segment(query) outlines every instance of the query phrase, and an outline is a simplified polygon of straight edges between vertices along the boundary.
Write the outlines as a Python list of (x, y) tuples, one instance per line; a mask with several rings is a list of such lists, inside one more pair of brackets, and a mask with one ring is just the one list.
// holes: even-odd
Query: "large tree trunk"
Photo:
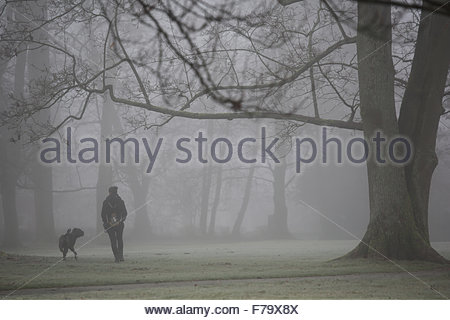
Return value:
[[(407, 186), (404, 168), (387, 163), (383, 165), (377, 164), (375, 157), (370, 157), (367, 162), (370, 204), (370, 219), (367, 231), (359, 245), (346, 256), (351, 257), (376, 257), (394, 259), (420, 259), (436, 261), (445, 260), (432, 249), (428, 242), (424, 239), (416, 226), (413, 213), (413, 208)], [(394, 95), (394, 73), (391, 50), (391, 8), (387, 5), (369, 4), (358, 2), (358, 33), (357, 46), (359, 65), (358, 71), (361, 105), (361, 115), (363, 122), (364, 135), (367, 141), (371, 141), (377, 131), (381, 129), (386, 137), (393, 137), (399, 133), (395, 110)]]
[(432, 176), (437, 164), (437, 156), (435, 150), (439, 121), (443, 111), (442, 101), (450, 60), (450, 19), (447, 15), (431, 14), (427, 11), (423, 11), (421, 18), (412, 69), (402, 103), (399, 121), (400, 133), (410, 138), (415, 150), (413, 159), (406, 169), (406, 176), (409, 193), (411, 197), (416, 226), (424, 239), (429, 243), (428, 214), (429, 196)]
[(249, 171), (246, 182), (243, 199), (241, 205), (241, 206), (234, 224), (232, 231), (232, 235), (235, 236), (239, 236), (240, 234), (242, 224), (248, 207), (251, 191), (251, 190), (255, 168), (256, 167), (252, 166)]
[(280, 159), (280, 164), (275, 164), (273, 170), (273, 199), (274, 209), (273, 214), (269, 217), (268, 226), (269, 236), (276, 238), (290, 238), (290, 235), (287, 224), (288, 214), (288, 209), (286, 203), (286, 171), (287, 167), (286, 158)]

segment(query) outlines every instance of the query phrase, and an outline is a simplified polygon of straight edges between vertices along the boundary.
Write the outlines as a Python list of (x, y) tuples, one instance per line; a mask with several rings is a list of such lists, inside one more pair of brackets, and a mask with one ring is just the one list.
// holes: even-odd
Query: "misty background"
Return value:
[[(282, 158), (281, 163), (246, 165), (234, 160), (227, 164), (176, 163), (177, 154), (173, 143), (163, 144), (151, 174), (146, 174), (147, 162), (137, 165), (130, 161), (121, 165), (116, 157), (111, 164), (84, 165), (64, 163), (45, 167), (38, 159), (41, 138), (51, 135), (65, 141), (66, 126), (72, 127), (74, 143), (87, 136), (103, 141), (108, 137), (146, 137), (153, 142), (162, 137), (167, 141), (175, 141), (180, 137), (195, 138), (200, 130), (209, 138), (208, 148), (213, 137), (225, 137), (234, 142), (246, 137), (257, 137), (262, 125), (270, 131), (269, 137), (279, 137), (283, 142), (277, 153), (283, 154), (292, 147), (290, 140), (298, 136), (319, 134), (321, 127), (287, 120), (200, 120), (179, 118), (116, 102), (104, 91), (94, 95), (74, 87), (74, 75), (95, 88), (110, 84), (123, 99), (144, 99), (155, 105), (164, 104), (169, 108), (199, 112), (239, 111), (245, 101), (249, 110), (301, 112), (310, 116), (320, 113), (328, 118), (360, 120), (355, 46), (343, 45), (286, 86), (269, 86), (248, 92), (233, 90), (215, 95), (201, 89), (210, 80), (217, 86), (239, 85), (248, 79), (255, 87), (267, 80), (290, 74), (292, 68), (318, 54), (337, 41), (341, 27), (350, 37), (355, 35), (355, 2), (342, 1), (345, 24), (335, 24), (328, 8), (316, 1), (306, 1), (302, 6), (282, 7), (274, 1), (245, 1), (223, 5), (250, 18), (244, 21), (225, 16), (222, 20), (210, 18), (206, 27), (191, 14), (186, 17), (193, 30), (191, 39), (195, 46), (177, 33), (162, 36), (140, 13), (137, 2), (102, 2), (48, 1), (40, 0), (30, 4), (21, 1), (2, 6), (1, 79), (2, 122), (1, 133), (1, 182), (0, 231), (2, 246), (9, 247), (53, 242), (69, 228), (78, 227), (86, 231), (87, 240), (102, 231), (99, 209), (110, 185), (117, 185), (129, 212), (124, 233), (125, 239), (140, 242), (174, 239), (199, 239), (207, 242), (216, 239), (283, 239), (328, 240), (353, 239), (343, 228), (359, 238), (363, 236), (369, 221), (369, 196), (366, 166), (347, 163), (322, 165), (318, 161), (302, 168), (302, 174), (296, 174), (292, 157)], [(438, 133), (437, 148), (439, 163), (432, 180), (429, 213), (430, 241), (450, 241), (450, 235), (450, 151), (448, 145), (449, 122), (447, 114), (441, 120)], [(397, 8), (393, 10), (394, 30), (393, 52), (396, 75), (396, 102), (399, 107), (409, 73), (418, 23), (417, 11)], [(332, 133), (344, 140), (362, 134), (354, 130), (334, 128)], [(161, 18), (161, 24), (169, 29), (174, 27), (173, 22)], [(202, 59), (190, 58), (199, 47), (203, 54)], [(135, 69), (122, 63), (121, 58), (133, 60)], [(161, 45), (164, 36), (173, 40), (172, 45)], [(118, 18), (110, 26), (102, 16)], [(176, 50), (187, 53), (185, 61), (179, 59)], [(148, 96), (138, 91), (142, 84), (148, 88)], [(143, 83), (133, 80), (136, 72)], [(49, 103), (53, 108), (42, 108)]]
[[(207, 165), (194, 160), (186, 164), (177, 164), (176, 159), (182, 155), (175, 147), (175, 140), (180, 137), (189, 137), (192, 141), (188, 145), (196, 158), (197, 145), (194, 141), (200, 129), (208, 139), (206, 146), (210, 148), (212, 140), (217, 137), (226, 137), (234, 142), (245, 137), (258, 137), (260, 126), (264, 125), (274, 130), (267, 137), (281, 137), (283, 133), (275, 131), (276, 123), (254, 121), (250, 129), (247, 121), (233, 124), (232, 131), (227, 121), (193, 120), (176, 119), (153, 134), (144, 135), (154, 142), (161, 137), (165, 139), (151, 174), (145, 173), (148, 163), (144, 160), (140, 166), (131, 161), (134, 154), (130, 152), (126, 156), (126, 164), (119, 164), (119, 153), (113, 153), (113, 164), (107, 166), (111, 171), (111, 183), (98, 186), (100, 166), (104, 165), (69, 164), (65, 161), (52, 167), (52, 205), (54, 222), (53, 239), (68, 228), (79, 227), (86, 231), (88, 236), (94, 236), (97, 231), (97, 198), (105, 199), (109, 185), (117, 185), (130, 213), (126, 223), (125, 238), (140, 241), (195, 238), (257, 239), (292, 238), (310, 240), (328, 240), (353, 239), (348, 234), (322, 216), (317, 211), (358, 237), (362, 236), (368, 223), (369, 211), (366, 167), (345, 162), (337, 166), (335, 147), (329, 147), (328, 153), (332, 160), (324, 166), (318, 158), (312, 165), (302, 165), (302, 173), (295, 173), (295, 160), (290, 154), (285, 158), (281, 155), (281, 165), (269, 160), (267, 164), (246, 165), (236, 160), (236, 143), (232, 162), (225, 164), (216, 164), (209, 156)], [(432, 241), (448, 241), (450, 224), (448, 186), (449, 163), (444, 152), (433, 180), (430, 205), (430, 234)], [(27, 177), (22, 177), (17, 184), (17, 209), (20, 235), (24, 245), (37, 241), (35, 207), (36, 201), (32, 183)], [(81, 121), (74, 128), (72, 150), (80, 149), (78, 140), (88, 135), (83, 128), (87, 125)], [(292, 138), (317, 131), (314, 127), (297, 128)], [(276, 222), (277, 216), (281, 211), (287, 215)], [(5, 235), (2, 210), (1, 234)], [(93, 131), (88, 136), (95, 137), (97, 132)], [(67, 156), (63, 147), (62, 159)]]

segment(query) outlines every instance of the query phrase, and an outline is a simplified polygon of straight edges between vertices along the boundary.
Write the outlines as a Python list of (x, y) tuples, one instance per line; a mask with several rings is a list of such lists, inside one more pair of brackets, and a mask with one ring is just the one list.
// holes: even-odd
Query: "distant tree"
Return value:
[(214, 171), (215, 177), (214, 181), (215, 183), (214, 191), (214, 195), (209, 222), (208, 231), (208, 235), (213, 236), (215, 235), (216, 222), (218, 210), (220, 203), (222, 190), (223, 178), (223, 166), (220, 165), (215, 167)]
[[(18, 41), (11, 32), (3, 36), (1, 41), (24, 42), (52, 47), (66, 59), (58, 74), (67, 80), (52, 87), (47, 93), (51, 98), (45, 107), (52, 105), (62, 97), (56, 93), (90, 96), (107, 94), (113, 103), (165, 115), (164, 121), (177, 117), (200, 119), (277, 119), (362, 131), (369, 140), (377, 129), (389, 137), (402, 134), (410, 138), (415, 147), (414, 158), (406, 169), (392, 164), (378, 165), (373, 158), (368, 160), (371, 219), (363, 242), (348, 256), (361, 257), (380, 255), (390, 258), (444, 261), (430, 246), (426, 221), (430, 181), (436, 161), (435, 148), (437, 124), (442, 113), (442, 103), (450, 56), (448, 5), (443, 1), (424, 1), (410, 77), (404, 81), (406, 88), (398, 120), (394, 97), (395, 75), (391, 54), (392, 40), (391, 6), (404, 4), (391, 1), (357, 1), (358, 11), (357, 37), (338, 15), (340, 11), (354, 12), (354, 1), (339, 3), (346, 10), (336, 10), (336, 4), (324, 0), (315, 5), (301, 1), (278, 1), (292, 9), (283, 10), (273, 1), (268, 4), (262, 1), (256, 7), (253, 3), (228, 1), (212, 4), (202, 1), (185, 0), (181, 1), (133, 1), (92, 3), (54, 8), (54, 17), (40, 26), (58, 25), (63, 20), (67, 29), (73, 31), (80, 27), (79, 23), (67, 23), (68, 19), (86, 22), (100, 26), (92, 45), (103, 46), (103, 64), (96, 70), (86, 68), (83, 62), (84, 56), (72, 53), (65, 45), (43, 42), (22, 35)], [(16, 109), (6, 115), (19, 130), (29, 122), (36, 106), (30, 110)], [(122, 86), (113, 85), (106, 77), (110, 70), (118, 70), (117, 77), (127, 79), (127, 84)], [(311, 89), (312, 110), (302, 103), (300, 88)], [(87, 107), (87, 102), (82, 108), (71, 113), (63, 122), (80, 118)], [(199, 111), (197, 101), (206, 101), (215, 107), (212, 112)], [(347, 47), (356, 43), (358, 61)], [(133, 21), (138, 32), (131, 32), (127, 19)], [(356, 72), (358, 73), (359, 88), (352, 88)], [(299, 13), (307, 23), (298, 26)], [(216, 72), (224, 65), (228, 65), (227, 72)], [(332, 75), (343, 74), (339, 83)], [(222, 106), (226, 106), (226, 112), (216, 112)], [(321, 81), (316, 80), (316, 71), (322, 76)], [(114, 62), (106, 57), (113, 52)], [(346, 16), (346, 21), (353, 21), (353, 16)]]
[[(51, 167), (43, 165), (39, 162), (35, 156), (32, 162), (31, 179), (33, 180), (36, 217), (36, 236), (38, 241), (47, 242), (53, 242), (56, 236), (55, 231), (53, 203), (53, 176)], [(28, 48), (28, 73), (29, 83), (28, 87), (34, 103), (39, 104), (45, 96), (39, 99), (40, 94), (46, 90), (41, 88), (41, 86), (47, 86), (47, 80), (50, 67), (49, 46), (37, 46), (31, 44)], [(28, 8), (30, 16), (39, 21), (47, 21), (47, 0), (39, 0), (31, 3)], [(46, 127), (51, 120), (51, 115), (50, 111), (46, 109), (41, 109), (35, 116), (36, 122)], [(39, 28), (32, 32), (31, 36), (38, 41), (42, 42), (46, 42), (48, 37), (45, 29)], [(38, 147), (33, 148), (33, 154), (37, 153)]]
[[(4, 246), (11, 247), (15, 247), (20, 245), (19, 234), (19, 225), (16, 200), (17, 194), (16, 184), (20, 176), (20, 169), (18, 166), (18, 160), (20, 159), (21, 151), (18, 144), (14, 143), (15, 131), (10, 128), (4, 126), (1, 128), (0, 145), (0, 171), (0, 182), (2, 201), (4, 225), (5, 232), (1, 241)], [(8, 74), (8, 64), (13, 53), (11, 45), (4, 42), (0, 44), (0, 93), (1, 109), (4, 113), (8, 108), (7, 104), (14, 103), (11, 98), (7, 95), (8, 90), (5, 79)], [(22, 44), (17, 50), (14, 63), (13, 82), (13, 96), (19, 99), (23, 96), (26, 60), (26, 45)], [(5, 31), (10, 32), (15, 28), (18, 21), (13, 20), (12, 8), (8, 8), (4, 13), (3, 19)], [(13, 9), (20, 10), (17, 5)]]
[(244, 191), (242, 200), (240, 208), (237, 214), (237, 216), (233, 226), (232, 233), (233, 236), (240, 236), (241, 232), (241, 229), (248, 207), (251, 194), (252, 185), (254, 181), (253, 181), (255, 169), (254, 165), (249, 169), (244, 188)]

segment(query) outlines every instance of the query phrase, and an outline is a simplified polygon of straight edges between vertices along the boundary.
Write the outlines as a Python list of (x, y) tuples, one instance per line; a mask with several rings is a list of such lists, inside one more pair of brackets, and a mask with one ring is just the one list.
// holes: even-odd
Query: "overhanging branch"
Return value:
[(130, 106), (146, 109), (146, 110), (176, 117), (204, 120), (223, 120), (246, 119), (270, 119), (295, 121), (317, 125), (324, 126), (328, 126), (346, 129), (357, 130), (362, 130), (362, 123), (358, 122), (338, 120), (326, 119), (290, 113), (264, 112), (266, 111), (223, 113), (201, 113), (186, 111), (170, 109), (140, 102), (121, 98), (115, 96), (112, 85), (108, 85), (101, 91), (95, 90), (99, 93), (103, 93), (109, 90), (109, 95), (112, 101), (118, 103)]

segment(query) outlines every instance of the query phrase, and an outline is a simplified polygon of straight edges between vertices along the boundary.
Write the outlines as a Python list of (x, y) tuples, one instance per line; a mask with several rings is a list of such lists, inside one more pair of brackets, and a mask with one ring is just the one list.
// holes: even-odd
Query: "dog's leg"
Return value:
[(63, 260), (66, 260), (66, 257), (68, 250), (66, 246), (64, 249), (63, 247)]
[(75, 260), (77, 260), (77, 253), (72, 246), (71, 248), (70, 246), (70, 250), (74, 253), (75, 257)]

